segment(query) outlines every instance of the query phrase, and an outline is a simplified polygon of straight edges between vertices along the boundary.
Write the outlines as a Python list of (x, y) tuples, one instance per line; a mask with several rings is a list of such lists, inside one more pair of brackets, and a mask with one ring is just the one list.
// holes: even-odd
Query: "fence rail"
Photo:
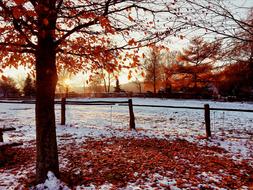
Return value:
[[(128, 101), (67, 101), (66, 99), (66, 104), (71, 105), (115, 105), (120, 104), (120, 105), (124, 104), (128, 104)], [(37, 102), (34, 100), (30, 100), (14, 101), (10, 101), (0, 100), (0, 103), (7, 103), (24, 104), (34, 104)], [(55, 104), (61, 104), (62, 102), (62, 100), (57, 100), (56, 99)]]
[(116, 104), (120, 105), (124, 104), (126, 105), (130, 102), (128, 101), (66, 101), (66, 104), (71, 105), (118, 105)]
[[(165, 108), (170, 108), (174, 109), (172, 108), (185, 109), (201, 110), (204, 110), (204, 107), (198, 107), (182, 106), (168, 106), (158, 105), (154, 105), (138, 104), (133, 104), (134, 107), (150, 107)], [(249, 112), (253, 113), (253, 110), (240, 109), (224, 108), (211, 108), (210, 106), (210, 110), (213, 111), (224, 111), (239, 112)], [(123, 104), (122, 106), (124, 106)]]
[[(128, 106), (129, 101), (67, 101), (66, 99), (66, 104), (69, 105), (113, 105), (124, 106)], [(149, 107), (166, 108), (170, 108), (187, 109), (200, 110), (204, 110), (204, 107), (200, 107), (182, 106), (171, 106), (157, 105), (139, 104), (133, 104), (133, 107)], [(210, 107), (210, 110), (213, 111), (222, 111), (241, 112), (248, 112), (253, 113), (253, 110), (243, 109), (224, 108), (220, 108)], [(26, 104), (35, 104), (35, 101), (33, 100), (14, 101), (10, 101), (0, 100), (0, 103), (7, 103)], [(56, 99), (55, 104), (61, 104), (62, 102), (61, 100), (57, 100)]]
[[(248, 112), (253, 113), (253, 110), (242, 109), (222, 108), (210, 108), (209, 104), (206, 104), (202, 107), (181, 106), (171, 106), (157, 105), (137, 104), (133, 104), (132, 102), (132, 98), (127, 101), (67, 101), (66, 98), (62, 98), (62, 100), (57, 100), (56, 99), (55, 104), (60, 104), (61, 106), (61, 124), (65, 126), (66, 118), (66, 113), (65, 115), (66, 109), (66, 105), (109, 105), (128, 106), (129, 108), (129, 116), (130, 118), (129, 123), (130, 129), (135, 129), (135, 119), (134, 114), (133, 107), (150, 107), (150, 108), (154, 107), (159, 108), (180, 109), (181, 109), (204, 110), (204, 114), (206, 130), (206, 138), (211, 137), (210, 120), (210, 111), (221, 111), (242, 112)], [(0, 103), (5, 103), (26, 104), (34, 104), (37, 103), (33, 100), (14, 101), (10, 101), (0, 100)]]
[(210, 110), (215, 111), (224, 111), (239, 112), (249, 112), (253, 113), (253, 110), (238, 109), (226, 108), (210, 108)]

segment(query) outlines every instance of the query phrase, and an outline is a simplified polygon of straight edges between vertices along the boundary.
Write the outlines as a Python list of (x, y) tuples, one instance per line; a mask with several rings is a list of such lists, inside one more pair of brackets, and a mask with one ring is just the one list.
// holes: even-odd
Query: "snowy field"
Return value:
[[(66, 105), (66, 126), (59, 125), (60, 121), (60, 105), (56, 105), (56, 116), (58, 140), (60, 145), (74, 141), (81, 142), (86, 139), (94, 138), (98, 139), (110, 137), (149, 137), (163, 139), (185, 139), (191, 142), (196, 142), (200, 144), (208, 143), (208, 146), (217, 146), (223, 148), (229, 152), (235, 161), (246, 159), (251, 159), (250, 163), (253, 167), (252, 159), (253, 155), (253, 113), (241, 112), (215, 111), (211, 111), (211, 128), (213, 137), (210, 141), (200, 140), (203, 135), (205, 137), (204, 110), (179, 109), (165, 108), (134, 107), (135, 120), (137, 131), (129, 131), (129, 115), (127, 106), (113, 105), (114, 106), (74, 105)], [(0, 126), (16, 127), (16, 131), (4, 134), (4, 141), (20, 141), (24, 142), (24, 146), (30, 147), (28, 142), (33, 141), (35, 137), (34, 105), (26, 104), (22, 104), (0, 103)], [(253, 103), (244, 103), (238, 102), (234, 103), (209, 101), (191, 100), (146, 99), (138, 98), (133, 98), (133, 104), (163, 105), (174, 106), (181, 106), (204, 107), (204, 104), (209, 104), (211, 108), (253, 109)], [(16, 189), (18, 178), (26, 176), (26, 169), (15, 175), (8, 171), (0, 172), (0, 189)], [(128, 99), (118, 98), (108, 99), (77, 99), (80, 101), (93, 101), (97, 100), (116, 101), (125, 101)], [(139, 189), (132, 184), (127, 189)], [(91, 186), (83, 188), (79, 189), (96, 189)], [(110, 189), (108, 184), (101, 188)], [(162, 180), (166, 180), (166, 178), (157, 177)], [(61, 163), (63, 168), (65, 163)], [(177, 188), (172, 185), (171, 187)]]

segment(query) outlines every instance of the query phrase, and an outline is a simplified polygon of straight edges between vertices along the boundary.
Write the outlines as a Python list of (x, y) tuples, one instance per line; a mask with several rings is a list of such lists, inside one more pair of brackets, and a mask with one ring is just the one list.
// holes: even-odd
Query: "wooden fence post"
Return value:
[(205, 104), (204, 107), (205, 114), (205, 118), (206, 132), (206, 136), (207, 138), (211, 137), (211, 133), (210, 122), (210, 109), (209, 104)]
[(130, 126), (131, 131), (133, 128), (135, 131), (135, 119), (133, 109), (132, 99), (129, 99), (128, 102), (129, 108), (130, 122), (129, 124)]
[(1, 128), (0, 131), (0, 142), (3, 142), (3, 133)]
[(62, 98), (61, 101), (61, 125), (65, 125), (66, 119), (66, 114), (65, 116), (66, 108), (66, 98)]

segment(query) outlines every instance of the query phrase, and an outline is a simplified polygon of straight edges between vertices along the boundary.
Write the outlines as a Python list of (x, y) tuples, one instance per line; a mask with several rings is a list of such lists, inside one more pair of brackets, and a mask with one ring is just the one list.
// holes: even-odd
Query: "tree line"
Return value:
[(240, 98), (249, 99), (253, 97), (252, 62), (252, 48), (247, 47), (252, 45), (252, 43), (247, 43), (243, 44), (235, 42), (231, 47), (224, 50), (222, 44), (222, 40), (216, 40), (212, 42), (207, 42), (201, 37), (193, 37), (190, 41), (189, 46), (181, 51), (169, 51), (162, 46), (155, 46), (150, 47), (143, 65), (145, 73), (144, 80), (144, 85), (151, 90), (154, 94), (161, 93), (178, 93), (178, 92), (190, 95), (190, 97), (217, 97), (215, 98), (233, 96), (236, 98)]
[[(209, 98), (223, 96), (233, 96), (239, 98), (248, 98), (252, 97), (252, 82), (250, 65), (252, 60), (251, 49), (247, 48), (247, 44), (242, 45), (238, 43), (234, 43), (228, 50), (222, 52), (222, 40), (218, 40), (211, 42), (205, 41), (203, 37), (193, 37), (190, 41), (189, 46), (180, 51), (172, 51), (164, 46), (154, 45), (150, 45), (141, 63), (142, 68), (136, 71), (133, 77), (134, 82), (139, 89), (139, 93), (144, 93), (149, 90), (153, 92), (154, 96), (158, 94), (167, 96), (174, 93), (180, 93), (188, 95), (193, 98), (200, 97)], [(119, 86), (119, 81), (118, 79), (119, 71), (108, 72), (105, 68), (100, 68), (87, 80), (85, 93), (90, 92), (96, 93), (101, 92), (107, 93), (124, 91)], [(24, 82), (23, 87), (19, 88), (13, 79), (9, 78), (3, 78), (0, 82), (0, 91), (3, 97), (16, 96), (35, 97), (35, 80), (28, 74)], [(71, 74), (66, 70), (62, 70), (59, 75), (57, 89), (64, 94), (66, 90), (66, 85), (63, 81), (67, 78), (71, 78)], [(116, 85), (113, 91), (114, 82)]]

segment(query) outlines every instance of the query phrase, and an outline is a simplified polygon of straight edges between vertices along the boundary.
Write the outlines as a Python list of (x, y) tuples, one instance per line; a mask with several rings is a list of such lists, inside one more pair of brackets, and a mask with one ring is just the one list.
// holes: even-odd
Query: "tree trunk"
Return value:
[(36, 145), (37, 151), (36, 170), (36, 174), (37, 182), (39, 183), (43, 182), (46, 178), (48, 171), (52, 171), (56, 176), (59, 176), (59, 170), (58, 157), (56, 135), (55, 117), (54, 108), (54, 102), (56, 85), (57, 81), (56, 60), (56, 52), (53, 41), (51, 35), (38, 39), (38, 47), (36, 55), (36, 89), (37, 87), (36, 96)]
[(154, 63), (154, 67), (153, 78), (153, 91), (155, 95), (156, 93), (156, 68)]
[(109, 73), (108, 78), (108, 85), (107, 92), (110, 93), (111, 79), (111, 75)]
[(106, 94), (107, 90), (107, 86), (105, 77), (105, 75), (103, 79), (104, 87), (104, 91)]
[(156, 94), (156, 80), (154, 76), (153, 90), (154, 94)]
[(156, 81), (157, 77), (157, 67), (156, 67), (158, 63), (157, 57), (155, 56), (157, 56), (155, 52), (153, 52), (153, 60), (154, 58), (153, 63), (153, 90), (155, 95), (156, 93), (156, 85), (157, 79)]
[(8, 96), (7, 90), (3, 92), (4, 96), (4, 98), (7, 98), (7, 94)]
[(251, 49), (249, 61), (249, 77), (250, 87), (253, 88), (253, 43), (251, 43), (250, 46)]
[(139, 93), (142, 93), (142, 89), (141, 82), (139, 82)]
[[(193, 77), (194, 87), (193, 87), (195, 91), (197, 89), (197, 74), (195, 73), (194, 72)], [(195, 92), (195, 93), (196, 93), (197, 92)]]
[(44, 182), (47, 176), (47, 172), (50, 171), (54, 173), (59, 178), (59, 166), (57, 146), (56, 133), (55, 119), (54, 106), (54, 102), (57, 79), (56, 58), (56, 53), (55, 34), (57, 13), (56, 8), (56, 0), (52, 0), (48, 1), (39, 0), (38, 3), (38, 36), (38, 40), (36, 52), (35, 56), (36, 60), (36, 129), (36, 147), (37, 151), (36, 162), (36, 177), (37, 183)]

